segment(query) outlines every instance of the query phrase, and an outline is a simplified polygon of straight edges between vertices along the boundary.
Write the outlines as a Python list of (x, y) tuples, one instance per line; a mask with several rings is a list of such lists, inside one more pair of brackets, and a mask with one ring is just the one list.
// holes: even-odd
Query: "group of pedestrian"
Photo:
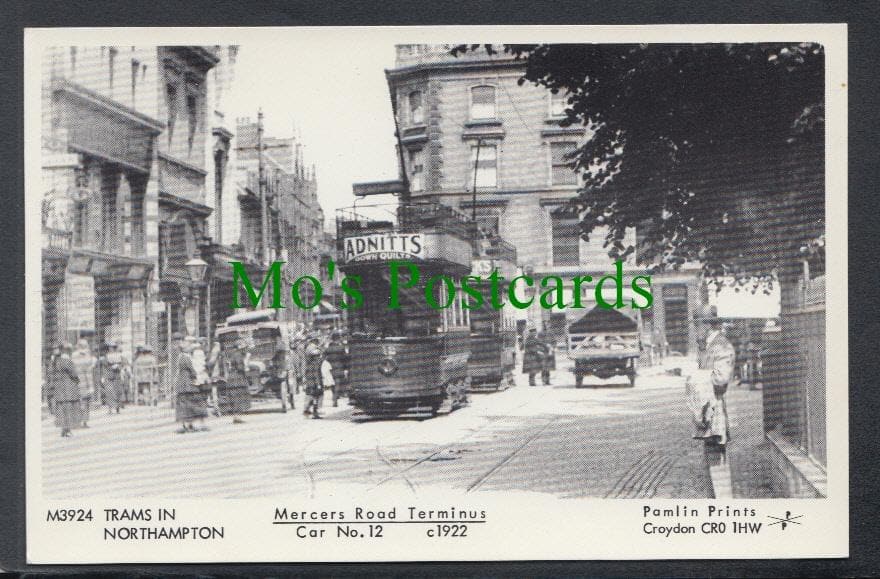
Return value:
[(102, 401), (107, 406), (109, 415), (120, 412), (128, 398), (126, 386), (130, 379), (130, 371), (128, 362), (114, 342), (105, 342), (103, 347), (104, 353), (98, 358), (93, 354), (89, 342), (85, 339), (79, 339), (75, 348), (67, 343), (59, 345), (53, 349), (46, 369), (47, 397), (50, 409), (56, 418), (56, 424), (61, 428), (61, 437), (70, 437), (75, 427), (87, 428), (94, 399), (99, 387)]
[(537, 386), (535, 376), (540, 373), (543, 385), (550, 386), (550, 372), (555, 370), (555, 361), (556, 339), (545, 327), (539, 334), (533, 326), (528, 332), (523, 344), (524, 353), (522, 371), (529, 376), (529, 386)]
[(207, 343), (206, 339), (174, 333), (169, 351), (169, 371), (175, 410), (175, 419), (182, 426), (176, 431), (180, 434), (209, 431), (203, 423), (209, 412), (208, 395), (216, 389), (218, 396), (222, 396), (224, 409), (231, 416), (233, 424), (242, 424), (241, 415), (250, 410), (251, 400), (248, 388), (249, 346), (246, 338), (225, 342), (215, 341), (209, 353), (205, 352)]
[[(67, 343), (55, 348), (47, 366), (47, 396), (49, 404), (64, 437), (71, 437), (74, 426), (88, 428), (91, 407), (98, 392), (110, 415), (119, 414), (133, 397), (149, 404), (157, 404), (158, 362), (150, 347), (138, 346), (131, 365), (113, 341), (105, 342), (100, 358), (93, 355), (88, 340), (81, 339), (75, 349)], [(209, 411), (209, 395), (215, 391), (225, 414), (231, 417), (233, 424), (243, 424), (242, 415), (250, 409), (249, 373), (251, 369), (250, 350), (254, 347), (245, 336), (229, 341), (216, 340), (208, 352), (207, 340), (174, 332), (169, 343), (165, 383), (170, 386), (168, 393), (174, 404), (175, 418), (181, 434), (208, 431), (204, 423)], [(319, 331), (305, 332), (303, 328), (292, 336), (289, 343), (277, 349), (272, 369), (279, 370), (279, 380), (287, 380), (289, 391), (305, 391), (304, 415), (320, 420), (325, 388), (331, 390), (333, 407), (337, 407), (348, 382), (349, 356), (341, 331), (335, 330), (328, 335)]]

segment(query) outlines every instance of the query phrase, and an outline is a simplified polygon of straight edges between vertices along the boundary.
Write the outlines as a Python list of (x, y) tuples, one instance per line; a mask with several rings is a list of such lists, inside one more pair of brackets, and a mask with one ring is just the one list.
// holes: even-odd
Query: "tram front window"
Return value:
[(429, 308), (425, 300), (423, 286), (411, 288), (400, 288), (398, 292), (400, 307), (392, 310), (388, 308), (390, 297), (390, 283), (386, 276), (376, 276), (371, 278), (365, 274), (363, 281), (364, 305), (360, 308), (349, 311), (349, 322), (352, 333), (383, 337), (416, 337), (430, 335), (436, 332), (441, 325), (440, 312)]

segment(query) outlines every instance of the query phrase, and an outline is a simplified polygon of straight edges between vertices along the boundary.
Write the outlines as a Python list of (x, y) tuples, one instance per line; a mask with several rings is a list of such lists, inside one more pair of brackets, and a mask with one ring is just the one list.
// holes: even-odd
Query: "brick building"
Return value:
[[(520, 266), (538, 277), (557, 275), (569, 280), (576, 275), (591, 275), (595, 279), (614, 272), (601, 231), (595, 231), (588, 242), (579, 238), (578, 217), (566, 209), (565, 202), (576, 194), (580, 179), (565, 156), (591, 136), (583, 126), (560, 127), (567, 103), (564, 94), (554, 95), (542, 88), (517, 84), (526, 64), (502, 53), (491, 56), (481, 50), (454, 57), (448, 53), (452, 45), (398, 45), (396, 65), (386, 73), (403, 149), (401, 157), (414, 199), (436, 200), (471, 214), (476, 185), (476, 213), (481, 229), (496, 233), (515, 246)], [(671, 349), (684, 353), (696, 351), (695, 335), (688, 319), (701, 294), (698, 275), (693, 269), (654, 278), (655, 305), (643, 319), (644, 338), (668, 341)], [(561, 337), (567, 325), (587, 312), (594, 299), (592, 286), (583, 293), (585, 309), (544, 310), (536, 301), (526, 315), (539, 328), (546, 322)], [(625, 266), (627, 293), (630, 277), (644, 273), (631, 259)]]

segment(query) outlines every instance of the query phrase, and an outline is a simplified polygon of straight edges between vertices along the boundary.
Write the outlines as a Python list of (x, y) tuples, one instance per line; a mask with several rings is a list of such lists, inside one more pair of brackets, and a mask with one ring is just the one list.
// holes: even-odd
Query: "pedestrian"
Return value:
[(338, 330), (334, 330), (331, 334), (330, 341), (325, 353), (326, 359), (330, 366), (332, 377), (332, 384), (331, 388), (333, 399), (333, 406), (337, 408), (339, 397), (346, 387), (350, 361), (349, 355), (343, 342), (342, 337), (342, 332)]
[(538, 341), (543, 345), (544, 355), (542, 359), (541, 371), (542, 383), (546, 386), (550, 386), (550, 372), (555, 370), (555, 356), (556, 342), (555, 335), (547, 329), (546, 322), (542, 330), (537, 336)]
[(157, 374), (156, 368), (158, 363), (151, 347), (147, 345), (141, 345), (137, 347), (137, 353), (133, 365), (134, 400), (136, 404), (141, 403), (155, 405), (157, 402), (156, 390)]
[(197, 372), (193, 365), (192, 355), (197, 346), (194, 339), (183, 340), (180, 351), (177, 356), (177, 367), (175, 371), (176, 381), (174, 386), (176, 394), (176, 420), (181, 423), (181, 428), (176, 432), (180, 433), (195, 432), (201, 430), (208, 430), (207, 427), (196, 428), (194, 424), (197, 421), (201, 423), (207, 414), (207, 410), (205, 401), (197, 382)]
[(176, 392), (174, 389), (177, 382), (176, 377), (176, 373), (178, 366), (178, 357), (181, 352), (184, 336), (181, 332), (173, 332), (167, 350), (167, 365), (165, 375), (165, 393), (171, 400), (176, 401)]
[(313, 419), (320, 419), (320, 409), (323, 404), (323, 381), (321, 373), (321, 368), (324, 357), (323, 351), (320, 346), (320, 337), (318, 333), (314, 333), (309, 336), (304, 354), (305, 356), (305, 384), (306, 402), (304, 410), (305, 415), (311, 414)]
[(105, 354), (101, 359), (102, 375), (101, 382), (109, 414), (115, 413), (119, 414), (124, 402), (126, 387), (128, 362), (120, 352), (117, 343), (108, 340), (105, 344)]
[(695, 438), (704, 439), (709, 458), (724, 456), (727, 444), (731, 441), (725, 395), (732, 380), (736, 355), (734, 348), (722, 331), (722, 321), (717, 315), (717, 309), (713, 306), (703, 306), (694, 317), (697, 328), (698, 339), (702, 346), (698, 358), (700, 373), (695, 379), (705, 381), (704, 388), (709, 393), (707, 402), (703, 407), (701, 418), (698, 422)]
[(97, 361), (86, 339), (80, 339), (77, 343), (77, 348), (74, 352), (71, 358), (77, 373), (79, 381), (80, 397), (79, 422), (83, 428), (89, 428), (88, 423), (90, 416), (90, 409), (92, 402), (92, 397), (95, 391), (95, 374), (97, 365)]
[(290, 344), (290, 356), (288, 360), (289, 370), (292, 374), (295, 384), (295, 394), (299, 394), (301, 389), (304, 389), (305, 381), (305, 367), (304, 340), (301, 332), (297, 332), (292, 338)]
[(56, 411), (55, 398), (55, 380), (56, 378), (54, 369), (56, 360), (61, 354), (61, 346), (54, 346), (51, 351), (49, 359), (46, 366), (45, 375), (45, 394), (49, 412), (54, 418), (55, 425), (60, 427), (60, 417)]
[(523, 365), (522, 370), (523, 374), (528, 374), (529, 378), (529, 386), (536, 386), (535, 379), (535, 375), (540, 372), (543, 374), (543, 362), (545, 347), (544, 343), (538, 339), (536, 328), (530, 328), (524, 342), (524, 346)]
[(78, 420), (81, 395), (78, 375), (71, 358), (72, 347), (68, 344), (63, 344), (60, 349), (60, 354), (53, 360), (51, 368), (54, 400), (57, 415), (60, 419), (61, 437), (67, 437), (73, 436), (71, 430)]
[(236, 343), (229, 342), (229, 346), (221, 352), (221, 361), (225, 368), (226, 394), (233, 425), (245, 423), (239, 416), (249, 410), (251, 406), (251, 399), (248, 384), (247, 372), (251, 355), (247, 350), (247, 339), (240, 338)]

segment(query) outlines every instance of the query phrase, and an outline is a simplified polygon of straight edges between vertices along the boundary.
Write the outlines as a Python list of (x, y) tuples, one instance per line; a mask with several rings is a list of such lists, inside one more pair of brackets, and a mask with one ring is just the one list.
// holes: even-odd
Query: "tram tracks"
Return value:
[(653, 498), (656, 494), (663, 481), (682, 455), (668, 455), (659, 453), (655, 450), (650, 450), (631, 465), (615, 483), (609, 491), (605, 494), (604, 498)]
[(551, 425), (558, 421), (558, 416), (550, 419), (538, 430), (531, 435), (521, 444), (517, 446), (514, 450), (507, 454), (491, 468), (469, 485), (465, 492), (471, 492), (479, 488), (494, 475), (501, 470), (517, 456), (522, 451), (541, 436)]
[(398, 470), (386, 476), (373, 486), (374, 489), (388, 482), (397, 478), (402, 477), (407, 481), (411, 488), (413, 488), (411, 481), (407, 478), (407, 474), (423, 464), (433, 459), (445, 451), (460, 445), (469, 439), (475, 436), (489, 427), (505, 419), (512, 418), (511, 414), (524, 407), (529, 401), (525, 401), (507, 412), (509, 413), (494, 417), (488, 420), (477, 428), (467, 433), (463, 436), (453, 441), (433, 447), (430, 451), (405, 467)]

